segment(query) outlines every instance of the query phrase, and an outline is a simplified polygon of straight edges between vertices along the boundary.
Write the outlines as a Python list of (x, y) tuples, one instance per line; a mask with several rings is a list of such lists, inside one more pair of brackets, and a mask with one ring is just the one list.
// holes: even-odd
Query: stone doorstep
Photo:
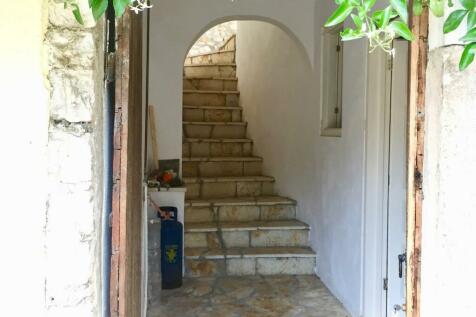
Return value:
[(233, 139), (221, 138), (211, 139), (191, 138), (184, 138), (183, 143), (232, 143), (253, 143), (253, 140), (244, 138), (245, 139)]
[(243, 108), (241, 107), (227, 106), (192, 106), (184, 105), (183, 108), (186, 109), (190, 109), (209, 110), (222, 110), (239, 111), (243, 111)]
[(262, 158), (258, 157), (248, 156), (238, 157), (234, 156), (236, 157), (184, 157), (182, 158), (182, 162), (262, 162), (263, 160)]
[(216, 232), (220, 231), (224, 232), (241, 231), (258, 231), (287, 230), (310, 230), (310, 227), (306, 224), (298, 220), (282, 220), (280, 221), (262, 221), (240, 222), (223, 222), (219, 223), (220, 228), (219, 229), (217, 223), (212, 222), (204, 223), (195, 223), (185, 224), (185, 233), (201, 233)]
[(186, 123), (184, 120), (183, 125), (203, 125), (222, 126), (247, 126), (247, 122), (212, 122), (214, 121), (207, 122), (203, 121), (187, 122)]
[(316, 258), (316, 253), (309, 247), (254, 247), (250, 248), (231, 248), (223, 250), (221, 249), (195, 248), (185, 248), (185, 258), (188, 260), (197, 260), (206, 259), (210, 260), (221, 259), (254, 258)]
[(274, 178), (267, 176), (231, 176), (229, 177), (184, 177), (183, 180), (185, 184), (209, 183), (224, 182), (274, 182)]
[(258, 196), (256, 197), (240, 197), (236, 198), (198, 199), (191, 199), (185, 201), (185, 207), (210, 207), (233, 206), (268, 206), (283, 205), (296, 206), (296, 201), (288, 198), (277, 196)]
[(225, 91), (207, 90), (183, 90), (183, 94), (212, 94), (227, 95), (231, 94), (238, 95), (241, 93), (238, 91)]

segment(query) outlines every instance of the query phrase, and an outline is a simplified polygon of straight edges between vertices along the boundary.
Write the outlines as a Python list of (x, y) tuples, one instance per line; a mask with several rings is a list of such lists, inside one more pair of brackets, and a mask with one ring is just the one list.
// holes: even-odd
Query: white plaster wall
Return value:
[(201, 34), (213, 26), (222, 22), (233, 20), (254, 19), (272, 21), (283, 26), (292, 32), (303, 44), (309, 57), (314, 55), (314, 6), (315, 0), (300, 0), (299, 2), (286, 0), (238, 0), (234, 1), (216, 0), (161, 0), (156, 3), (151, 11), (150, 60), (150, 72), (149, 103), (155, 106), (157, 119), (159, 158), (164, 159), (181, 158), (182, 144), (182, 81), (183, 63), (189, 49)]
[(430, 43), (433, 43), (428, 57), (425, 128), (425, 156), (423, 182), (424, 201), (423, 206), (421, 277), (421, 317), (458, 316), (476, 316), (475, 292), (476, 278), (474, 271), (476, 267), (476, 187), (473, 182), (476, 177), (476, 152), (474, 144), (476, 139), (476, 88), (474, 80), (476, 73), (476, 65), (471, 65), (464, 73), (457, 70), (462, 47), (457, 45), (452, 45), (454, 39), (443, 36), (437, 20), (433, 18), (430, 23)]
[(259, 22), (239, 22), (237, 38), (237, 57), (239, 84), (245, 117), (249, 124), (249, 133), (255, 142), (255, 153), (264, 158), (264, 172), (277, 178), (276, 187), (279, 194), (292, 197), (298, 201), (298, 217), (311, 225), (311, 246), (318, 252), (317, 273), (334, 294), (340, 299), (353, 316), (359, 316), (361, 312), (362, 254), (363, 181), (365, 112), (367, 79), (366, 74), (367, 46), (363, 40), (344, 44), (344, 68), (343, 129), (342, 138), (320, 137), (320, 107), (319, 100), (320, 78), (320, 31), (325, 15), (333, 7), (321, 3), (316, 6), (315, 37), (315, 52), (310, 63), (299, 43), (277, 27)]

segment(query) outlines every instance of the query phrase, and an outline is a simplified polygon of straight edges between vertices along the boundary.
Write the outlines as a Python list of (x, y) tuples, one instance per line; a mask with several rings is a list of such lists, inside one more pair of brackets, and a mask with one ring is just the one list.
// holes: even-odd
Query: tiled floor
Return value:
[(334, 296), (329, 292), (318, 278), (314, 276), (273, 276), (269, 277), (257, 276), (237, 277), (186, 279), (182, 288), (176, 290), (160, 291), (160, 287), (153, 287), (149, 290), (148, 317), (297, 317), (346, 317), (350, 316)]

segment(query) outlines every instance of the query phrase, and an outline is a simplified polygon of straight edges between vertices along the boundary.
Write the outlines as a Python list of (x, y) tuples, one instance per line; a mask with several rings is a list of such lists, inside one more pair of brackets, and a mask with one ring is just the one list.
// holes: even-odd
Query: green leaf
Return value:
[(469, 29), (473, 28), (476, 24), (476, 11), (471, 11), (468, 13), (467, 22), (467, 29)]
[(127, 6), (131, 4), (132, 2), (132, 0), (113, 0), (113, 4), (115, 12), (115, 16), (118, 17), (122, 16)]
[(106, 10), (108, 5), (108, 0), (91, 0), (91, 3), (90, 3), (94, 19), (97, 20), (102, 17)]
[(328, 19), (325, 24), (325, 27), (331, 27), (337, 25), (341, 23), (349, 16), (352, 11), (354, 7), (350, 5), (347, 1), (344, 1), (334, 12)]
[(365, 0), (364, 3), (364, 8), (367, 12), (368, 11), (375, 5), (376, 1), (377, 0)]
[(413, 9), (413, 13), (415, 16), (419, 16), (421, 15), (423, 11), (423, 7), (422, 0), (414, 0), (413, 2), (413, 6), (412, 11)]
[(389, 29), (393, 31), (398, 35), (409, 41), (413, 41), (414, 37), (411, 31), (407, 25), (408, 24), (401, 22), (403, 21), (392, 21), (388, 26)]
[(473, 0), (459, 0), (459, 1), (464, 8), (469, 11), (474, 9), (475, 5), (475, 1)]
[(466, 46), (461, 57), (459, 67), (460, 71), (462, 71), (466, 69), (474, 60), (476, 48), (476, 43), (471, 43), (467, 45)]
[(354, 14), (351, 14), (351, 17), (354, 23), (358, 30), (361, 30), (363, 25), (363, 23), (362, 19), (358, 16)]
[(450, 7), (450, 8), (454, 6), (453, 2), (451, 1), (453, 0), (448, 0), (448, 7)]
[(401, 18), (405, 23), (408, 23), (408, 16), (407, 1), (405, 0), (390, 0), (390, 3), (392, 6), (396, 11)]
[(435, 16), (438, 17), (442, 17), (444, 14), (444, 0), (430, 0), (429, 5), (430, 9)]
[(461, 41), (466, 42), (476, 42), (476, 27), (468, 31), (466, 35), (460, 39)]
[(72, 10), (74, 16), (76, 20), (79, 24), (84, 25), (84, 21), (83, 21), (79, 6), (75, 3), (72, 3), (71, 5), (73, 9)]
[(365, 36), (365, 34), (359, 31), (348, 28), (347, 28), (343, 30), (340, 35), (341, 35), (342, 41), (348, 41), (357, 39), (361, 38)]
[(387, 8), (383, 10), (376, 10), (372, 16), (372, 21), (380, 28), (385, 28), (388, 24), (390, 20), (393, 11), (391, 6), (388, 6)]
[(465, 10), (455, 10), (449, 15), (444, 24), (443, 30), (445, 34), (455, 30), (461, 23), (468, 12)]

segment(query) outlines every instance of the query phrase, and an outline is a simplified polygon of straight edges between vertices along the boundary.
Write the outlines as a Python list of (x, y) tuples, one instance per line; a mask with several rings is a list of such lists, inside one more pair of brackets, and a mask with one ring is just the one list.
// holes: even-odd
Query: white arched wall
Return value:
[(149, 78), (149, 103), (155, 107), (158, 135), (159, 159), (166, 159), (182, 158), (182, 76), (184, 59), (189, 49), (202, 33), (217, 24), (232, 20), (257, 20), (268, 21), (278, 25), (287, 31), (301, 43), (309, 57), (314, 56), (315, 42), (315, 0), (303, 0), (297, 1), (279, 0), (207, 0), (161, 0), (156, 2), (151, 13), (150, 23)]

